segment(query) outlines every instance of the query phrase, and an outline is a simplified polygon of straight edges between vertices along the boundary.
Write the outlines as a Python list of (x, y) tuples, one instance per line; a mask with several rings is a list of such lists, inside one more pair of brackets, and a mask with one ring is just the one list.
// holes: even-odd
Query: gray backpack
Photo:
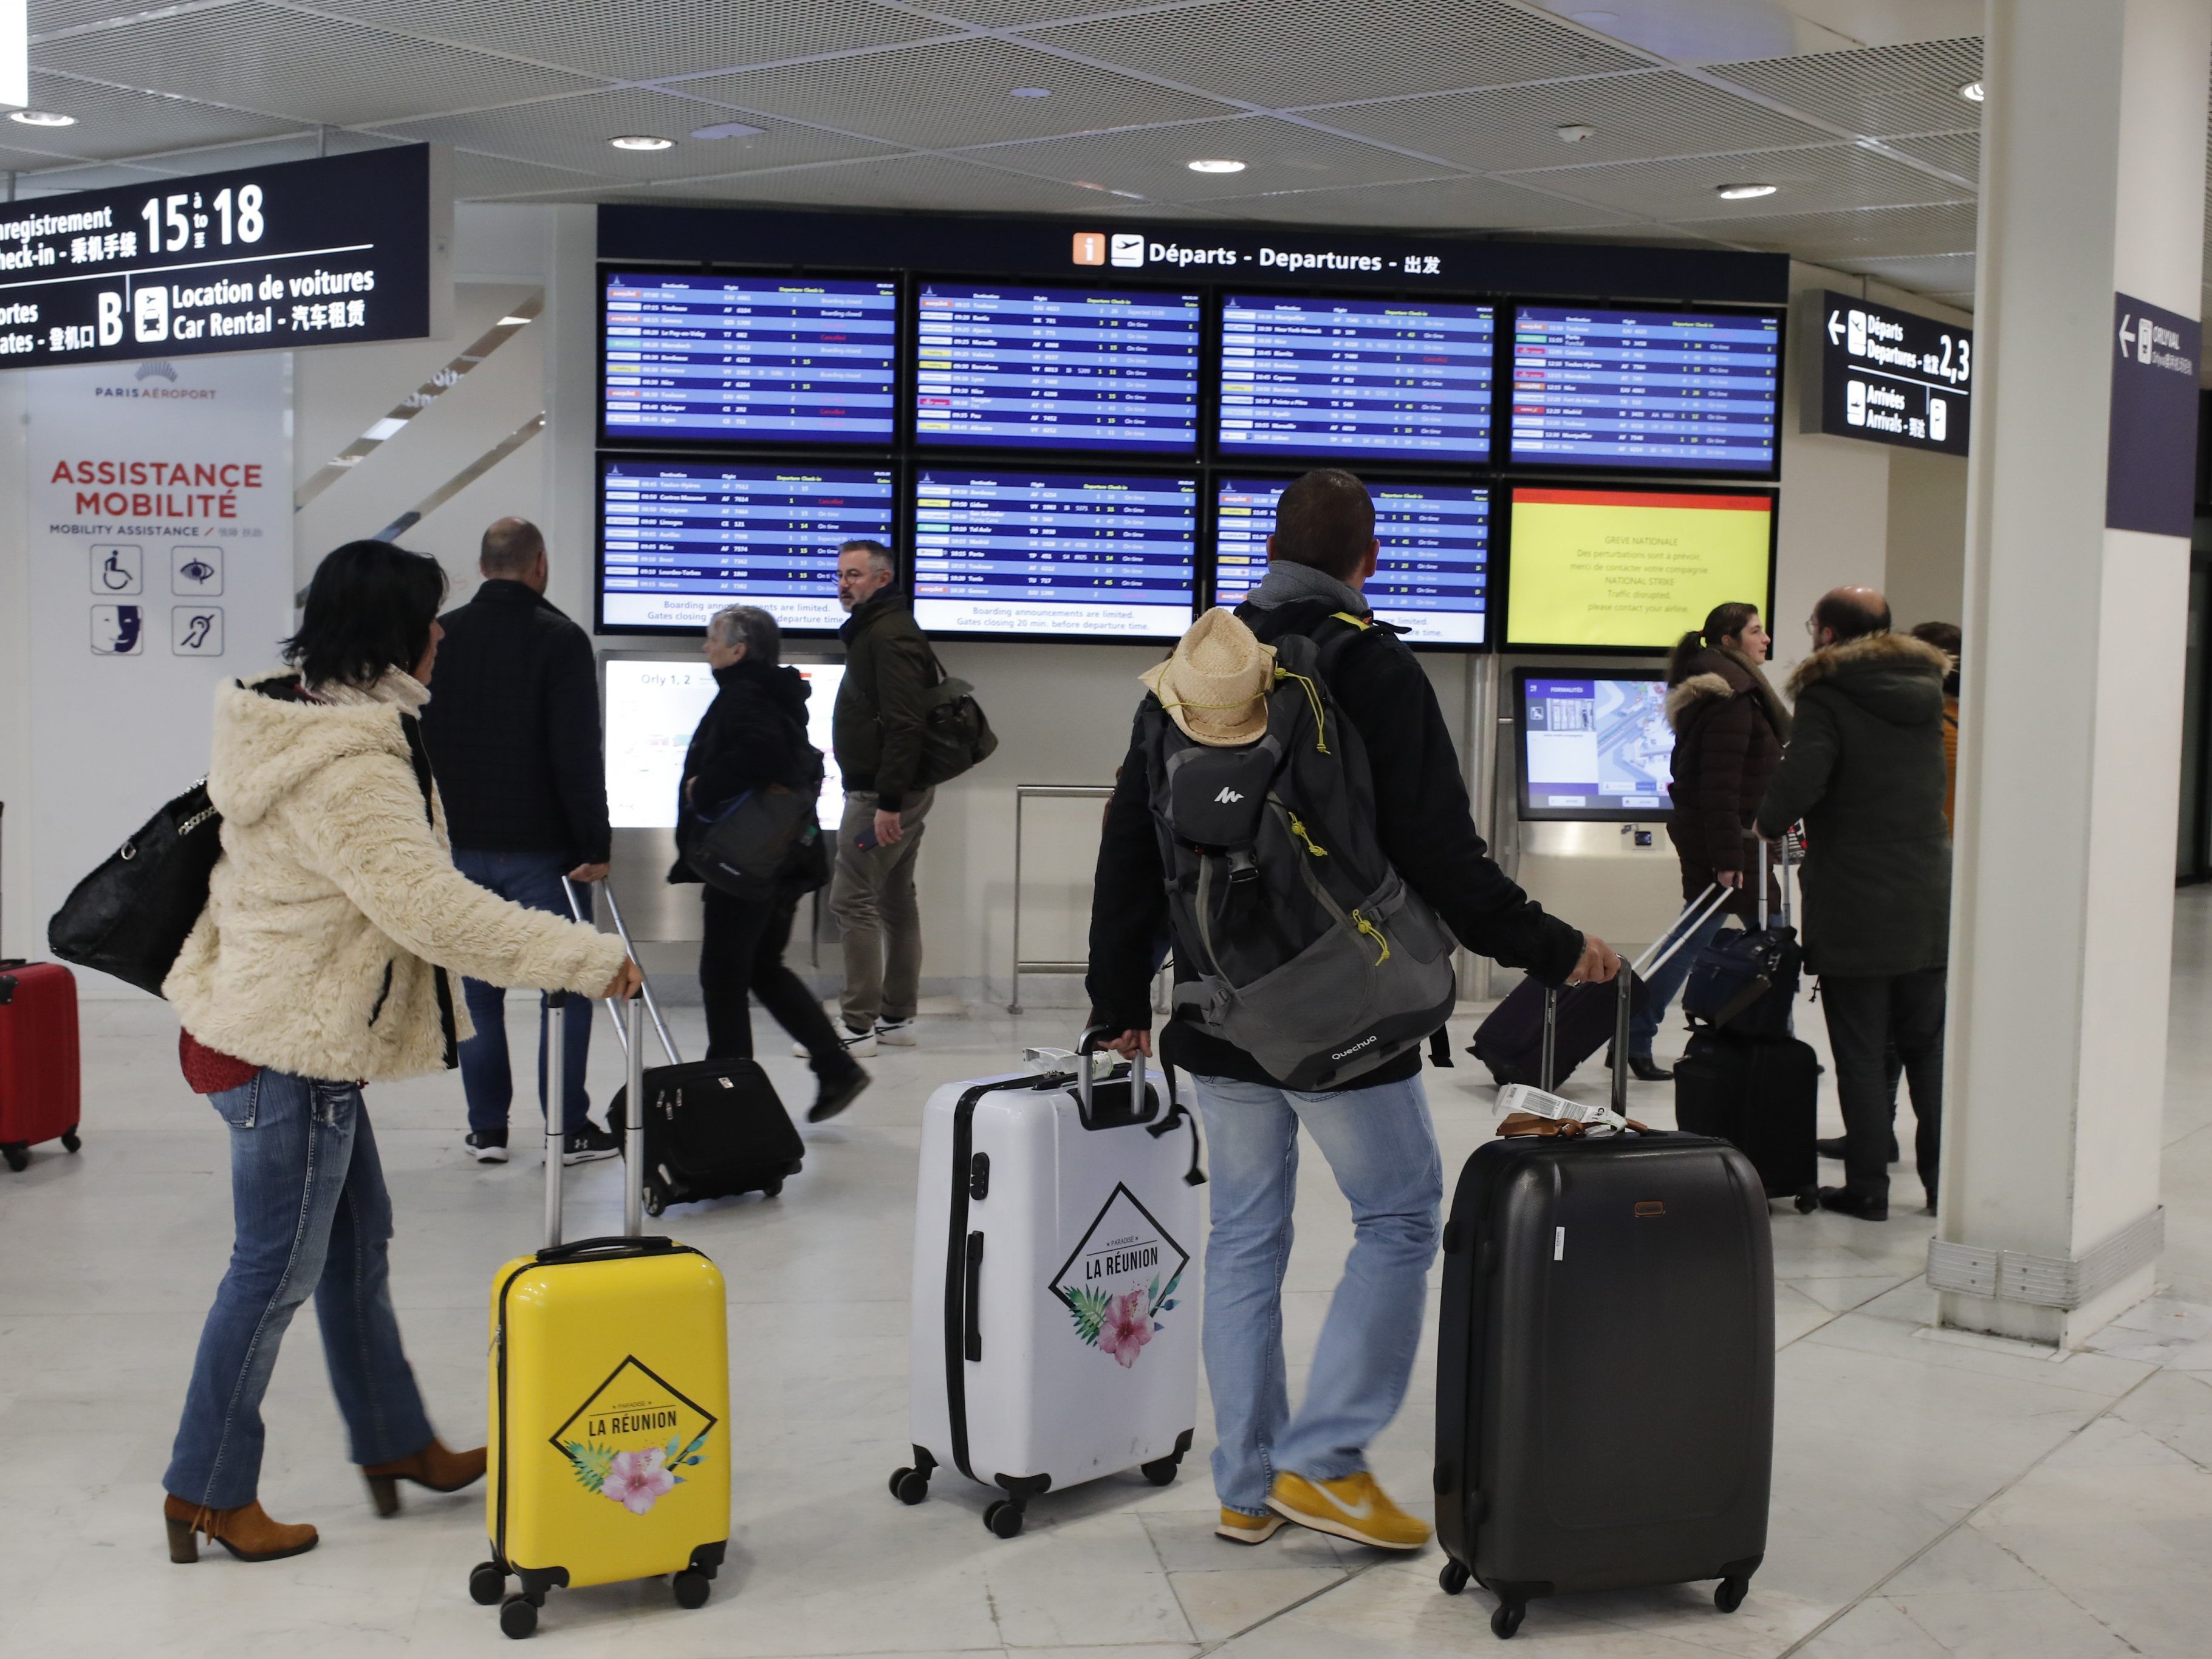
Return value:
[(1141, 712), (1151, 805), (1168, 880), (1170, 915), (1178, 960), (1195, 979), (1176, 986), (1178, 1012), (1250, 1054), (1267, 1073), (1297, 1092), (1328, 1091), (1419, 1045), (1449, 1018), (1456, 995), (1450, 934), (1425, 902), (1407, 886), (1382, 854), (1375, 829), (1375, 794), (1361, 738), (1336, 712), (1322, 675), (1322, 652), (1311, 639), (1292, 634), (1273, 641), (1278, 653), (1266, 733), (1248, 745), (1206, 746), (1189, 739), (1152, 698)]

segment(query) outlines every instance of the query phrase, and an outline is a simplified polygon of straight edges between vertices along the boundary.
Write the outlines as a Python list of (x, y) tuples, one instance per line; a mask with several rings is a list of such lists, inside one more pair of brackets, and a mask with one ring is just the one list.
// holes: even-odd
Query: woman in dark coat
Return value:
[[(750, 790), (793, 785), (808, 774), (819, 777), (819, 757), (806, 740), (806, 703), (811, 690), (798, 670), (779, 665), (781, 633), (772, 616), (753, 606), (731, 606), (712, 618), (704, 647), (719, 690), (694, 733), (684, 763), (677, 831), (678, 858), (668, 878), (672, 883), (699, 882), (687, 854), (720, 809)], [(753, 1057), (748, 997), (755, 994), (783, 1028), (805, 1048), (817, 1079), (817, 1096), (807, 1116), (820, 1122), (842, 1111), (872, 1079), (845, 1050), (820, 1001), (782, 961), (801, 888), (781, 889), (768, 900), (741, 899), (707, 884), (699, 974), (708, 1030), (708, 1060)]]
[(1731, 912), (1755, 923), (1756, 899), (1748, 888), (1759, 865), (1752, 823), (1787, 738), (1790, 718), (1761, 671), (1771, 644), (1755, 605), (1734, 602), (1714, 608), (1701, 629), (1684, 634), (1668, 660), (1667, 714), (1675, 732), (1669, 834), (1678, 853), (1686, 902), (1716, 884), (1737, 890), (1737, 897), (1692, 930), (1692, 937), (1649, 978), (1646, 1004), (1632, 1026), (1630, 1061), (1634, 1075), (1650, 1081), (1669, 1077), (1651, 1058), (1656, 1032), (1698, 952), (1720, 930)]

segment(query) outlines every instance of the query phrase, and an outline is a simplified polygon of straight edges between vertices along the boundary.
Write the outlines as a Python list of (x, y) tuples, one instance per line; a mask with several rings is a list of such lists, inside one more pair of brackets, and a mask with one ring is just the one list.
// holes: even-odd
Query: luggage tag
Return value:
[(1498, 1091), (1496, 1108), (1501, 1118), (1499, 1134), (1504, 1135), (1567, 1136), (1635, 1130), (1648, 1133), (1644, 1127), (1605, 1106), (1573, 1101), (1529, 1085), (1517, 1083), (1504, 1085)]

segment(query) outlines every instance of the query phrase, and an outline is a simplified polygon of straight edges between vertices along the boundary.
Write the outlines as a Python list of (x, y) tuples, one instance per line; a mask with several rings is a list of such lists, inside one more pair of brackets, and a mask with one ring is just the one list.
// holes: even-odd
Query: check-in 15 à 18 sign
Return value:
[(445, 151), (417, 144), (0, 206), (0, 368), (118, 361), (420, 337), (442, 331), (452, 292), (446, 266), (453, 215)]
[(1973, 347), (1972, 330), (1827, 290), (1806, 313), (1816, 331), (1817, 376), (1808, 377), (1802, 429), (1960, 457), (1968, 453)]

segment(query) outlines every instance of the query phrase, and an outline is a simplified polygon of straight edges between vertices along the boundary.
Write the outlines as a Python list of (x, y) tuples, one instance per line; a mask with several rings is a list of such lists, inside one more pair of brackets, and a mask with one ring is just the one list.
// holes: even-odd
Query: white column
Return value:
[[(1990, 0), (1977, 304), (1978, 387), (1969, 486), (1966, 642), (1941, 1232), (1929, 1254), (1943, 1323), (2073, 1346), (2149, 1291), (2155, 1254), (2188, 561), (2185, 459), (2182, 534), (2108, 528), (2107, 477), (2116, 374), (2154, 376), (2133, 350), (2141, 304), (2198, 319), (2212, 0)], [(2119, 459), (2147, 453), (2162, 437), (2188, 453), (2196, 373), (2185, 416), (2127, 435)], [(2128, 362), (2117, 336), (2129, 317)]]

